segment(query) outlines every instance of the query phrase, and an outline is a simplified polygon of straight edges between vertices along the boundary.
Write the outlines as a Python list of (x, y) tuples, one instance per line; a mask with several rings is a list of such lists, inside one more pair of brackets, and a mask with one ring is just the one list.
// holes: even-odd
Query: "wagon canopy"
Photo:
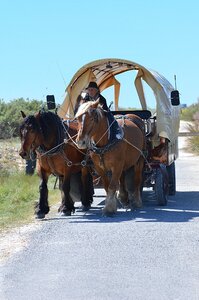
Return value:
[(178, 135), (179, 127), (179, 114), (180, 110), (179, 106), (172, 106), (170, 99), (171, 92), (175, 88), (161, 75), (155, 71), (149, 70), (139, 64), (129, 60), (108, 58), (106, 59), (102, 59), (91, 62), (85, 65), (76, 72), (66, 89), (65, 98), (62, 105), (59, 107), (58, 112), (59, 116), (63, 118), (70, 118), (74, 116), (74, 108), (77, 97), (86, 87), (90, 81), (96, 81), (101, 92), (110, 86), (114, 86), (114, 99), (115, 109), (118, 110), (118, 106), (120, 89), (120, 82), (114, 77), (117, 75), (127, 71), (135, 70), (137, 73), (134, 83), (142, 108), (143, 109), (147, 109), (147, 104), (144, 91), (143, 80), (149, 85), (153, 92), (156, 100), (157, 131), (160, 136), (167, 138), (171, 141), (175, 139)]

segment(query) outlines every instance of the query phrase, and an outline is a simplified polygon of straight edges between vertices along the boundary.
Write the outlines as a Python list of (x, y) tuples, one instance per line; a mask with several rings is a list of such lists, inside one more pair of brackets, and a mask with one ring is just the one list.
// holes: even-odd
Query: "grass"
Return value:
[(25, 162), (19, 155), (19, 153), (20, 143), (18, 138), (13, 138), (5, 140), (0, 140), (0, 171), (2, 176), (2, 172), (4, 175), (9, 174), (13, 174), (17, 172), (17, 171), (24, 170), (25, 168)]
[[(17, 226), (30, 222), (32, 220), (34, 213), (34, 207), (35, 203), (38, 199), (39, 195), (39, 178), (37, 175), (29, 176), (26, 175), (22, 172), (18, 172), (18, 173), (6, 175), (1, 173), (0, 178), (0, 230), (8, 229)], [(49, 192), (49, 204), (55, 203), (60, 197), (60, 193), (58, 189), (54, 189), (55, 176), (50, 177), (48, 186)]]
[[(192, 152), (198, 155), (199, 155), (199, 136), (192, 136), (194, 137), (189, 137), (188, 140), (188, 144), (189, 148), (191, 151)], [(189, 124), (187, 128), (190, 133), (195, 133), (199, 132), (199, 121), (195, 121), (191, 124)]]
[[(192, 105), (191, 106), (181, 110), (181, 119), (187, 121), (191, 121), (189, 125), (187, 126), (187, 130), (191, 133), (198, 133), (199, 131), (199, 100), (198, 102)], [(193, 136), (188, 138), (188, 143), (189, 151), (196, 154), (197, 155), (199, 155), (199, 136)]]
[[(7, 140), (0, 140), (0, 230), (7, 229), (26, 224), (32, 220), (34, 216), (34, 210), (35, 202), (38, 201), (39, 195), (39, 187), (40, 179), (37, 174), (31, 176), (25, 175), (25, 161), (19, 155), (20, 141), (16, 138), (12, 138)], [(59, 198), (60, 202), (60, 193), (59, 189), (54, 189), (55, 177), (51, 176), (49, 179), (48, 187), (49, 191), (49, 205), (56, 203)]]

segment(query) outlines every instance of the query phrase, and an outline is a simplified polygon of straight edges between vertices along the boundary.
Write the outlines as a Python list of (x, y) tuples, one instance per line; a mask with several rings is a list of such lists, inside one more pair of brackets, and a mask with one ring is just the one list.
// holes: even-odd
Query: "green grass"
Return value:
[[(39, 190), (40, 178), (36, 174), (32, 176), (25, 175), (25, 161), (19, 155), (20, 143), (19, 138), (13, 138), (5, 140), (0, 140), (0, 230), (8, 229), (17, 226), (30, 222), (34, 217), (34, 210), (35, 202), (38, 201), (39, 195)], [(51, 205), (59, 201), (60, 201), (60, 192), (58, 189), (54, 189), (55, 177), (51, 176), (49, 179), (48, 187), (49, 191), (49, 205)]]
[[(35, 203), (38, 199), (39, 195), (39, 184), (40, 180), (37, 175), (30, 176), (24, 175), (24, 173), (20, 172), (13, 174), (5, 174), (5, 172), (1, 172), (0, 177), (0, 230), (5, 229), (11, 228), (31, 221), (34, 215), (34, 207)], [(49, 190), (49, 204), (55, 203), (60, 197), (60, 192), (58, 189), (54, 189), (55, 178), (53, 175), (49, 180), (48, 188)]]
[(194, 115), (199, 112), (199, 100), (198, 102), (193, 104), (186, 108), (183, 108), (181, 111), (181, 120), (188, 121), (193, 121), (194, 119)]
[[(194, 137), (189, 137), (188, 140), (188, 144), (189, 148), (191, 151), (192, 152), (198, 155), (199, 155), (199, 136), (192, 136)], [(199, 121), (197, 121), (193, 122), (194, 123), (188, 125), (188, 131), (191, 133), (195, 133), (199, 132)]]

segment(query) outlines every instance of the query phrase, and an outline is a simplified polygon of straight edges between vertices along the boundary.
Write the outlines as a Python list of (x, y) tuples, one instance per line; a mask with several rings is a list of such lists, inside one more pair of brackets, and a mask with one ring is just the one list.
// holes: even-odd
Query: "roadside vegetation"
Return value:
[(182, 107), (181, 114), (181, 119), (185, 121), (195, 121), (197, 117), (199, 120), (198, 116), (199, 118), (199, 100), (198, 98), (198, 102), (187, 107), (183, 108)]
[[(25, 161), (19, 156), (18, 152), (20, 145), (19, 138), (9, 138), (11, 139), (0, 140), (0, 230), (4, 230), (18, 226), (24, 223), (28, 223), (30, 221), (34, 218), (34, 209), (35, 203), (38, 199), (39, 195), (39, 187), (40, 179), (36, 173), (32, 176), (25, 174)], [(48, 186), (49, 192), (49, 204), (51, 205), (57, 202), (60, 198), (60, 192), (58, 188), (54, 189), (55, 181), (55, 177), (51, 176), (49, 182)]]
[(42, 105), (42, 101), (19, 98), (8, 102), (6, 102), (2, 99), (0, 99), (0, 139), (5, 139), (10, 138), (17, 137), (19, 133), (18, 130), (22, 120), (21, 111), (22, 110), (27, 114), (32, 114), (41, 109)]
[[(183, 108), (181, 112), (181, 119), (185, 121), (188, 121), (189, 123), (187, 126), (187, 131), (191, 133), (194, 133), (199, 132), (199, 100), (198, 98), (198, 102), (186, 108)], [(193, 137), (188, 137), (188, 143), (189, 151), (190, 151), (198, 155), (199, 155), (199, 136), (191, 136)]]
[[(24, 223), (31, 221), (34, 216), (34, 206), (39, 196), (39, 177), (35, 174), (31, 176), (25, 174), (25, 161), (19, 156), (18, 152), (20, 147), (19, 134), (19, 127), (22, 121), (21, 112), (22, 109), (26, 114), (33, 114), (42, 107), (42, 101), (32, 100), (20, 98), (9, 102), (0, 101), (0, 230), (5, 230), (17, 225), (18, 226)], [(49, 181), (49, 204), (51, 205), (60, 200), (60, 193), (58, 188), (54, 189), (55, 178), (53, 175)]]
[[(6, 172), (1, 173), (0, 178), (0, 230), (12, 228), (14, 226), (18, 226), (29, 222), (33, 219), (34, 215), (34, 209), (35, 203), (38, 199), (39, 193), (39, 178), (36, 174), (32, 176), (26, 175), (21, 171), (14, 174), (8, 174), (6, 169)], [(52, 176), (49, 181), (48, 187), (49, 189), (49, 204), (51, 205), (56, 202), (60, 199), (59, 191), (58, 188), (54, 189), (55, 178), (56, 177)]]

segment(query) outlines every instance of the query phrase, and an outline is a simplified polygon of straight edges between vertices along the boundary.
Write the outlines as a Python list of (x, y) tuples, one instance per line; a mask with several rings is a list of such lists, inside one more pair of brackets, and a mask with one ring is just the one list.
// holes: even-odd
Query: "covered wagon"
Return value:
[[(178, 139), (180, 115), (179, 93), (166, 78), (154, 70), (150, 70), (135, 62), (122, 59), (107, 58), (93, 61), (80, 68), (74, 75), (67, 87), (64, 100), (57, 110), (58, 115), (65, 119), (73, 119), (75, 105), (77, 98), (86, 88), (90, 81), (96, 81), (101, 93), (110, 87), (113, 87), (114, 95), (114, 108), (112, 111), (113, 115), (132, 113), (139, 115), (144, 120), (145, 124), (147, 147), (147, 152), (145, 155), (145, 163), (143, 187), (152, 187), (154, 191), (159, 205), (166, 205), (167, 201), (167, 194), (174, 195), (176, 190), (175, 173), (175, 161), (178, 156)], [(133, 72), (134, 86), (140, 102), (140, 109), (122, 110), (119, 107), (124, 107), (126, 103), (120, 103), (120, 92), (121, 84), (116, 76), (125, 72)], [(155, 101), (155, 108), (151, 110), (148, 103), (147, 94), (145, 91), (146, 84), (152, 90)], [(134, 107), (133, 99), (132, 101), (132, 107)]]

